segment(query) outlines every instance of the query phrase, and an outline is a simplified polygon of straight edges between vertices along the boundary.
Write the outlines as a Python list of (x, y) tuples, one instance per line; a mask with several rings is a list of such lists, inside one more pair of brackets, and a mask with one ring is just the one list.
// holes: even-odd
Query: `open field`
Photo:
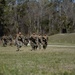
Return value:
[(75, 75), (75, 33), (71, 33), (73, 34), (59, 34), (53, 35), (49, 37), (49, 42), (48, 42), (49, 44), (46, 50), (40, 49), (42, 50), (31, 51), (31, 47), (22, 47), (20, 51), (15, 51), (18, 49), (15, 46), (11, 47), (10, 46), (4, 47), (3, 48), (1, 44), (0, 47), (0, 75)]
[(60, 48), (60, 46), (47, 46), (49, 47), (45, 50), (41, 49), (40, 51), (39, 49), (35, 51), (31, 51), (31, 48), (29, 47), (22, 47), (20, 51), (16, 51), (16, 47), (12, 46), (14, 47), (0, 47), (0, 75), (75, 75), (75, 47), (65, 46), (64, 48), (63, 44)]
[(59, 34), (53, 35), (49, 37), (49, 44), (63, 44), (66, 45), (64, 44), (70, 45), (68, 44), (75, 45), (75, 33), (67, 33), (65, 34)]

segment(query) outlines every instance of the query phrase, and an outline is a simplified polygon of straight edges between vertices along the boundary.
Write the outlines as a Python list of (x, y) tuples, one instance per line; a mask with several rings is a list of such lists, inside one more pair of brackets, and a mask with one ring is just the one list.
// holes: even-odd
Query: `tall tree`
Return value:
[(4, 18), (4, 14), (6, 2), (5, 0), (0, 0), (0, 36), (4, 35), (3, 34), (4, 28), (4, 20), (5, 22)]

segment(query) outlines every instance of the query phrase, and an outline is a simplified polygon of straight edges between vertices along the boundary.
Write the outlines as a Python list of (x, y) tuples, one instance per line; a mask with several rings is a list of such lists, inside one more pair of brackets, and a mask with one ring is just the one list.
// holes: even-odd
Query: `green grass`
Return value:
[[(22, 47), (20, 51), (15, 51), (18, 49), (15, 46), (11, 47), (10, 46), (6, 47), (4, 47), (0, 46), (0, 75), (75, 75), (75, 46), (74, 48), (75, 42), (75, 33), (70, 33), (72, 34), (59, 34), (53, 35), (49, 37), (49, 44), (51, 44), (50, 46), (47, 46), (49, 47), (45, 50), (41, 49), (40, 51), (39, 49), (35, 51), (31, 51), (31, 47)], [(54, 45), (53, 46), (52, 44), (56, 44)], [(58, 44), (60, 45), (56, 46)]]
[(12, 46), (14, 47), (9, 47), (10, 46), (6, 47), (0, 47), (0, 75), (75, 75), (75, 47), (49, 47), (45, 50), (41, 49), (41, 50), (38, 49), (37, 51), (33, 51), (29, 50), (32, 48), (28, 47), (22, 47), (20, 51), (16, 51), (16, 47)]
[(75, 33), (69, 33), (71, 34), (66, 33), (68, 34), (59, 34), (53, 35), (49, 37), (49, 44), (74, 44), (75, 46)]

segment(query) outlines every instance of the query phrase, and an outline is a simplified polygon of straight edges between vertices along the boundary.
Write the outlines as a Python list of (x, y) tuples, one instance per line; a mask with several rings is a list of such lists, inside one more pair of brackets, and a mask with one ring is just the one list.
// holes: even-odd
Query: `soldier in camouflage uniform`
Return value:
[(34, 32), (30, 37), (30, 42), (32, 49), (32, 50), (36, 50), (38, 46), (37, 40), (38, 42), (37, 37), (37, 36)]
[(13, 43), (13, 38), (11, 34), (8, 36), (9, 44), (11, 47)]
[(7, 36), (5, 34), (2, 38), (3, 46), (6, 47), (7, 45)]
[(42, 41), (42, 37), (39, 33), (38, 38), (38, 45), (39, 49), (41, 49)]
[(48, 36), (47, 35), (43, 35), (42, 38), (43, 49), (46, 49), (47, 48), (48, 40)]
[(17, 47), (18, 50), (16, 51), (19, 51), (23, 44), (23, 40), (21, 32), (20, 31), (18, 35), (17, 33), (16, 39), (16, 43)]
[(25, 36), (24, 41), (24, 45), (27, 46), (29, 42), (29, 37)]

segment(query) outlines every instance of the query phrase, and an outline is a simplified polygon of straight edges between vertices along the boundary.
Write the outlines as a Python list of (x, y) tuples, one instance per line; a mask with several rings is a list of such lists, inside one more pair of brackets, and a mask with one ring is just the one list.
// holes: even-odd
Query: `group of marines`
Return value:
[(17, 33), (15, 37), (12, 37), (12, 35), (6, 36), (5, 34), (1, 39), (3, 43), (3, 46), (7, 46), (7, 45), (9, 41), (9, 45), (12, 45), (10, 46), (15, 45), (17, 47), (17, 51), (19, 51), (22, 46), (25, 45), (27, 46), (30, 45), (33, 51), (34, 50), (41, 49), (41, 46), (44, 50), (45, 49), (47, 48), (48, 40), (48, 36), (46, 35), (42, 35), (38, 34), (38, 35), (34, 33), (29, 36), (25, 36), (21, 34), (23, 33), (19, 32), (18, 35)]

